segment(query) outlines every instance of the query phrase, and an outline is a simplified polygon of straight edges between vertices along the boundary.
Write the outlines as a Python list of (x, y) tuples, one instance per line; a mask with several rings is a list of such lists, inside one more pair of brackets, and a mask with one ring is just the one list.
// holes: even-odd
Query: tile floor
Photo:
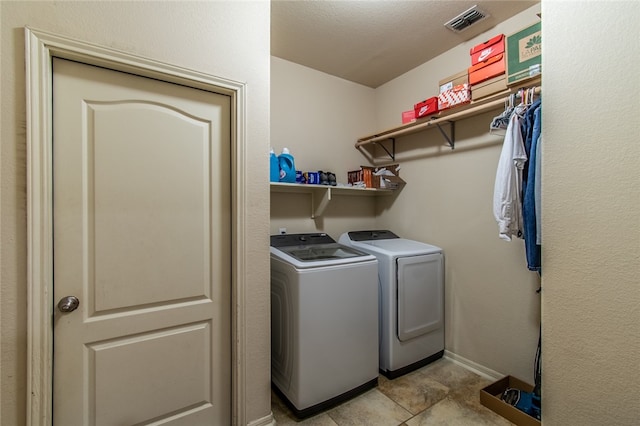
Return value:
[(367, 392), (338, 406), (312, 417), (298, 421), (272, 390), (272, 409), (277, 425), (334, 426), (417, 426), (447, 425), (454, 426), (491, 425), (512, 425), (512, 423), (481, 405), (479, 398), (479, 390), (492, 382), (445, 358), (391, 381), (380, 374), (378, 387)]

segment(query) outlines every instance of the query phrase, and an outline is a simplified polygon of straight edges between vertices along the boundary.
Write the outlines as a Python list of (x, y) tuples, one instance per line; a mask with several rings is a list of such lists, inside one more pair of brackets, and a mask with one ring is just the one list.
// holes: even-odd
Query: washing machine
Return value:
[(377, 386), (378, 380), (378, 275), (377, 259), (373, 255), (339, 244), (326, 233), (288, 234), (271, 236), (271, 283), (272, 381), (274, 389), (297, 417), (304, 418), (336, 405)]
[(392, 379), (414, 370), (440, 358), (444, 352), (444, 255), (441, 248), (413, 240), (401, 238), (389, 230), (347, 232), (340, 236), (339, 242), (375, 256), (378, 260), (380, 297), (380, 372)]

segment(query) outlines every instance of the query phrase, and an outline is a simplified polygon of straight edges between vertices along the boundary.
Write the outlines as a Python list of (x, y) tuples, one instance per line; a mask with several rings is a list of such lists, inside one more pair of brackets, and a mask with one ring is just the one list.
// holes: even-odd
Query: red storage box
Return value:
[(471, 100), (471, 93), (468, 84), (463, 84), (452, 87), (453, 89), (442, 92), (438, 97), (438, 108), (442, 110), (453, 107), (457, 105), (469, 103)]
[(411, 122), (415, 121), (415, 110), (411, 110), (407, 111), (403, 111), (402, 114), (402, 124), (410, 123)]
[(415, 104), (414, 108), (415, 114), (415, 118), (421, 118), (438, 112), (439, 110), (438, 101), (438, 97), (433, 97), (419, 103)]
[(499, 54), (504, 54), (505, 50), (505, 38), (504, 34), (500, 34), (496, 36), (485, 42), (475, 46), (470, 50), (471, 61), (471, 65), (475, 65)]
[(477, 84), (490, 78), (506, 73), (505, 65), (504, 54), (499, 54), (488, 59), (473, 66), (468, 69), (469, 75), (469, 83), (472, 85)]

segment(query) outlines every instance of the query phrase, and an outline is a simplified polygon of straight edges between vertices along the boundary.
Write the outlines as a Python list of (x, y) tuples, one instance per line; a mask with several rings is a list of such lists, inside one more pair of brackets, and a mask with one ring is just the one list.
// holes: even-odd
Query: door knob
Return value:
[(73, 296), (66, 296), (61, 299), (58, 303), (58, 308), (61, 312), (66, 313), (72, 312), (73, 311), (77, 309), (79, 305), (79, 300), (77, 297)]

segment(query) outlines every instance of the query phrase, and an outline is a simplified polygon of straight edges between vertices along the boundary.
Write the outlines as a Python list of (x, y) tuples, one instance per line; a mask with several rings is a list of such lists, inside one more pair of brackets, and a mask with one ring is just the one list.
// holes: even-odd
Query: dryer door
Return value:
[(398, 282), (397, 305), (397, 334), (400, 341), (406, 341), (438, 329), (443, 326), (444, 316), (443, 289), (444, 285), (443, 258), (442, 253), (397, 258), (397, 278)]

